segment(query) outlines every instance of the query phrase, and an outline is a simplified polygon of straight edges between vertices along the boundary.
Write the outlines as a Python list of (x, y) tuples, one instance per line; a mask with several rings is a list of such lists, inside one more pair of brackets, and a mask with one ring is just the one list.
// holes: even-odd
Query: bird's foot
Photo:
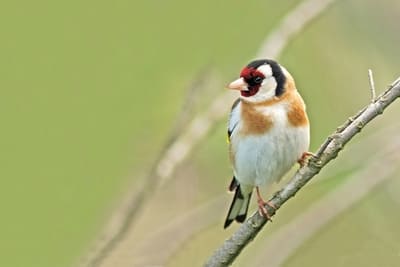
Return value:
[(272, 216), (270, 215), (265, 207), (266, 206), (268, 206), (276, 210), (276, 207), (274, 206), (272, 202), (268, 201), (266, 202), (260, 199), (258, 201), (258, 210), (260, 215), (264, 217), (268, 220), (272, 222)]
[(275, 205), (272, 202), (268, 201), (264, 201), (263, 198), (262, 198), (258, 187), (256, 187), (257, 196), (258, 210), (260, 215), (264, 217), (268, 220), (272, 222), (271, 217), (272, 217), (268, 212), (268, 211), (265, 206), (267, 206), (275, 210), (277, 209)]
[(309, 157), (315, 157), (315, 154), (311, 152), (307, 152), (309, 151), (306, 152), (305, 151), (297, 162), (299, 163), (301, 167), (305, 166), (307, 162)]

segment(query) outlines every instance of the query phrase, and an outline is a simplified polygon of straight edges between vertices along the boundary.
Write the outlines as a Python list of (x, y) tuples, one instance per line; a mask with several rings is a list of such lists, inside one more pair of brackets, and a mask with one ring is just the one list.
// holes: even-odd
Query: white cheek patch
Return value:
[(275, 90), (277, 86), (276, 78), (272, 77), (267, 78), (269, 79), (265, 79), (260, 90), (260, 95), (262, 95), (264, 99), (271, 99), (275, 97)]
[(272, 76), (272, 67), (271, 69), (270, 65), (266, 64), (267, 65), (262, 65), (256, 69), (259, 71), (264, 75), (266, 79)]
[(277, 82), (275, 78), (272, 76), (273, 77), (265, 78), (262, 84), (261, 90), (265, 92), (273, 91), (274, 94), (277, 86)]

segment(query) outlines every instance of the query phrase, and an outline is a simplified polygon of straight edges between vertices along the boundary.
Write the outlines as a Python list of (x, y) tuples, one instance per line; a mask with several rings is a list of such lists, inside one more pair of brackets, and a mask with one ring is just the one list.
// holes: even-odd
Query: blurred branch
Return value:
[[(212, 67), (208, 65), (202, 69), (194, 78), (190, 83), (186, 91), (186, 94), (182, 102), (182, 106), (173, 126), (169, 136), (169, 140), (165, 144), (166, 147), (170, 146), (179, 136), (180, 131), (193, 117), (195, 112), (196, 106), (197, 101), (200, 96), (200, 92), (205, 92), (201, 89), (206, 86), (206, 81), (211, 79), (212, 74), (211, 71)], [(157, 163), (160, 161), (158, 159)]]
[(181, 110), (175, 120), (175, 124), (172, 129), (157, 158), (150, 168), (149, 172), (144, 179), (144, 182), (140, 190), (135, 190), (135, 194), (130, 194), (113, 215), (108, 225), (104, 231), (101, 240), (101, 244), (97, 244), (97, 249), (94, 248), (95, 251), (89, 255), (87, 262), (82, 265), (87, 266), (98, 266), (119, 241), (123, 238), (135, 219), (141, 207), (146, 200), (149, 193), (153, 192), (160, 178), (157, 175), (157, 168), (169, 147), (179, 138), (180, 130), (190, 119), (190, 117), (194, 112), (195, 107), (194, 102), (199, 90), (211, 76), (211, 72), (208, 72), (209, 68), (206, 68), (199, 72), (188, 87), (186, 93)]
[[(292, 197), (313, 177), (328, 163), (333, 159), (337, 157), (338, 153), (344, 148), (345, 144), (351, 140), (368, 123), (383, 112), (386, 108), (400, 96), (400, 76), (396, 81), (391, 84), (389, 88), (361, 111), (338, 128), (320, 147), (315, 157), (310, 158), (308, 164), (299, 169), (294, 175), (290, 182), (286, 185), (271, 198), (270, 202), (279, 209), (284, 203)], [(266, 218), (260, 215), (256, 212), (227, 240), (214, 253), (209, 259), (205, 265), (207, 267), (226, 266), (230, 265), (250, 241), (254, 238), (267, 222)], [(274, 215), (276, 211), (269, 206), (265, 206), (270, 215)]]
[(268, 36), (262, 44), (256, 57), (263, 58), (274, 58), (278, 57), (289, 42), (293, 37), (297, 34), (310, 22), (317, 17), (332, 4), (336, 0), (308, 0), (300, 3), (300, 4), (284, 17), (279, 26), (275, 28), (273, 32)]

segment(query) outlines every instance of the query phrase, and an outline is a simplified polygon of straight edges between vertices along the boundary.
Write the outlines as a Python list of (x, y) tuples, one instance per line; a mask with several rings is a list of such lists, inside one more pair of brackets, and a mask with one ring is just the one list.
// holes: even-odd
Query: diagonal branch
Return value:
[[(400, 77), (392, 83), (388, 89), (358, 113), (347, 121), (341, 126), (321, 145), (315, 157), (310, 158), (308, 164), (299, 169), (294, 175), (289, 183), (287, 184), (270, 199), (270, 202), (279, 209), (282, 205), (292, 197), (313, 177), (328, 163), (333, 159), (337, 157), (338, 154), (351, 139), (368, 123), (383, 112), (386, 108), (400, 96)], [(229, 239), (225, 241), (221, 247), (216, 250), (206, 263), (205, 266), (209, 267), (226, 266), (232, 263), (249, 242), (254, 238), (268, 221), (257, 213), (254, 213)], [(274, 215), (276, 211), (269, 206), (265, 206), (270, 215)]]

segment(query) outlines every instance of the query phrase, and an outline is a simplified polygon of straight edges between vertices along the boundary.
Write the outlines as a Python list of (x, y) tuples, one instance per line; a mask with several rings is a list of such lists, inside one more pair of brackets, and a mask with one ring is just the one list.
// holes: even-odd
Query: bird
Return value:
[(258, 59), (251, 62), (241, 70), (240, 77), (227, 85), (228, 89), (240, 91), (240, 95), (233, 104), (229, 115), (228, 124), (229, 157), (233, 171), (233, 177), (228, 189), (235, 192), (224, 225), (225, 229), (234, 221), (241, 223), (246, 219), (250, 201), (254, 188), (256, 188), (258, 208), (260, 214), (268, 219), (271, 219), (264, 205), (277, 209), (272, 203), (264, 201), (260, 192), (260, 187), (268, 187), (274, 182), (278, 182), (297, 161), (302, 166), (312, 153), (308, 152), (310, 140), (310, 126), (304, 102), (296, 87), (293, 77), (284, 67), (274, 60), (270, 59)]

